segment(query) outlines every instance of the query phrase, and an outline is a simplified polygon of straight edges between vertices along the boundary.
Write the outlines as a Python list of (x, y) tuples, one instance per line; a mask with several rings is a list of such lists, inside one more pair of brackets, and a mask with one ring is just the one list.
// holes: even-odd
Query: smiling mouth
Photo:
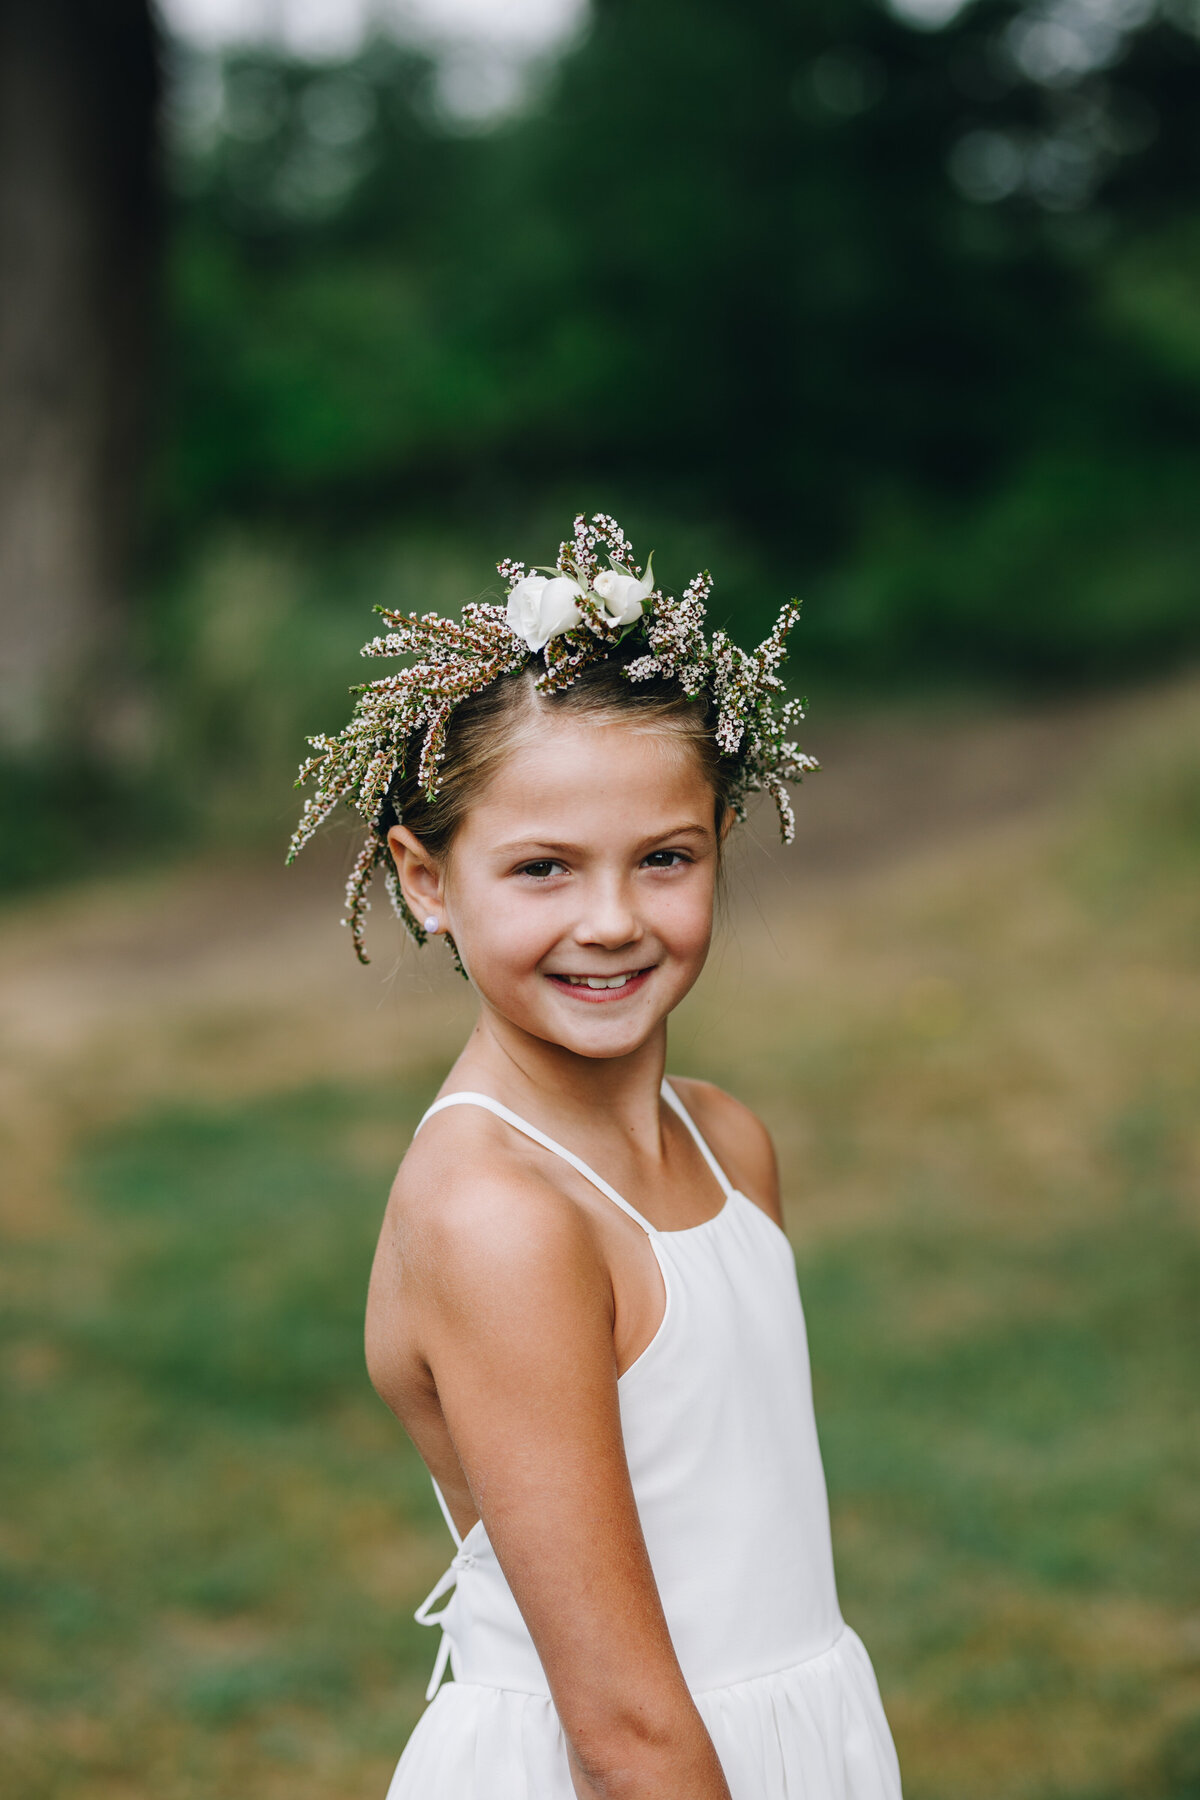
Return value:
[(551, 973), (548, 979), (577, 998), (595, 1000), (620, 995), (641, 984), (653, 970), (651, 966), (608, 976), (578, 975)]

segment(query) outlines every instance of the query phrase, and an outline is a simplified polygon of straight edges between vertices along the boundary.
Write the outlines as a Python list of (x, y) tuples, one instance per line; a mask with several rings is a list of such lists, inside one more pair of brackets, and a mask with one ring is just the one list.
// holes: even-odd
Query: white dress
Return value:
[[(826, 1491), (813, 1411), (806, 1331), (791, 1246), (773, 1220), (729, 1183), (680, 1100), (664, 1081), (663, 1097), (683, 1119), (726, 1196), (722, 1211), (701, 1226), (669, 1232), (654, 1228), (582, 1161), (485, 1094), (447, 1094), (424, 1116), (458, 1103), (484, 1107), (573, 1166), (644, 1229), (662, 1272), (667, 1306), (657, 1335), (618, 1382), (624, 1444), (645, 1539), (676, 1653), (736, 1800), (900, 1800), (900, 1774), (874, 1671), (860, 1638), (841, 1616), (836, 1592)], [(480, 1520), (460, 1542), (439, 1493), (457, 1548), (454, 1561), (415, 1616), (444, 1632), (424, 1713), (399, 1760), (386, 1800), (574, 1800), (564, 1739), (538, 1655)], [(431, 1608), (453, 1587), (453, 1595), (439, 1613)], [(454, 1681), (439, 1687), (448, 1660)]]

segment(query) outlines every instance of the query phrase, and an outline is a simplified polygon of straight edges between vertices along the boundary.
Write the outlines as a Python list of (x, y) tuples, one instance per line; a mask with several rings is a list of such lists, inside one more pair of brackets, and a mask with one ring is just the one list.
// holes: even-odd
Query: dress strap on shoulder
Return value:
[(492, 1113), (526, 1136), (566, 1162), (640, 1226), (648, 1236), (656, 1236), (656, 1229), (608, 1183), (583, 1160), (490, 1096), (478, 1092), (460, 1091), (444, 1095), (430, 1106), (418, 1124), (417, 1131), (434, 1114), (453, 1105), (475, 1105)]
[(689, 1112), (675, 1091), (664, 1078), (661, 1089), (663, 1097), (684, 1123), (719, 1185), (726, 1200), (734, 1191), (732, 1185)]

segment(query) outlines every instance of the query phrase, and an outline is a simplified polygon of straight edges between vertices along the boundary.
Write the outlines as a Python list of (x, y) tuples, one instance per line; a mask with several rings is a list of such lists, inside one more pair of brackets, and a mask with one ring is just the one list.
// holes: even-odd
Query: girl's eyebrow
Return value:
[(690, 821), (672, 827), (662, 833), (657, 833), (643, 841), (644, 845), (659, 843), (669, 838), (684, 836), (713, 836), (711, 825)]
[[(497, 846), (497, 855), (529, 854), (534, 851), (561, 854), (577, 854), (587, 846), (545, 839), (528, 838)], [(639, 842), (636, 848), (643, 849), (651, 845), (661, 843), (668, 839), (689, 836), (712, 836), (711, 827), (694, 822), (687, 822), (656, 833)]]

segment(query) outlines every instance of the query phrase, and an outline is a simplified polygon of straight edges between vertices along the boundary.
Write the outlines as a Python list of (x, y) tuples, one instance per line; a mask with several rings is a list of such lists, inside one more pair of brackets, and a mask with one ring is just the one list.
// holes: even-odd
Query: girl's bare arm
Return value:
[(618, 1406), (611, 1282), (585, 1216), (550, 1185), (494, 1171), (456, 1177), (403, 1226), (402, 1284), (407, 1336), (429, 1367), (446, 1424), (485, 1528), (536, 1646), (566, 1738), (576, 1793), (587, 1800), (730, 1800), (724, 1774), (678, 1665), (647, 1554), (624, 1453)]

